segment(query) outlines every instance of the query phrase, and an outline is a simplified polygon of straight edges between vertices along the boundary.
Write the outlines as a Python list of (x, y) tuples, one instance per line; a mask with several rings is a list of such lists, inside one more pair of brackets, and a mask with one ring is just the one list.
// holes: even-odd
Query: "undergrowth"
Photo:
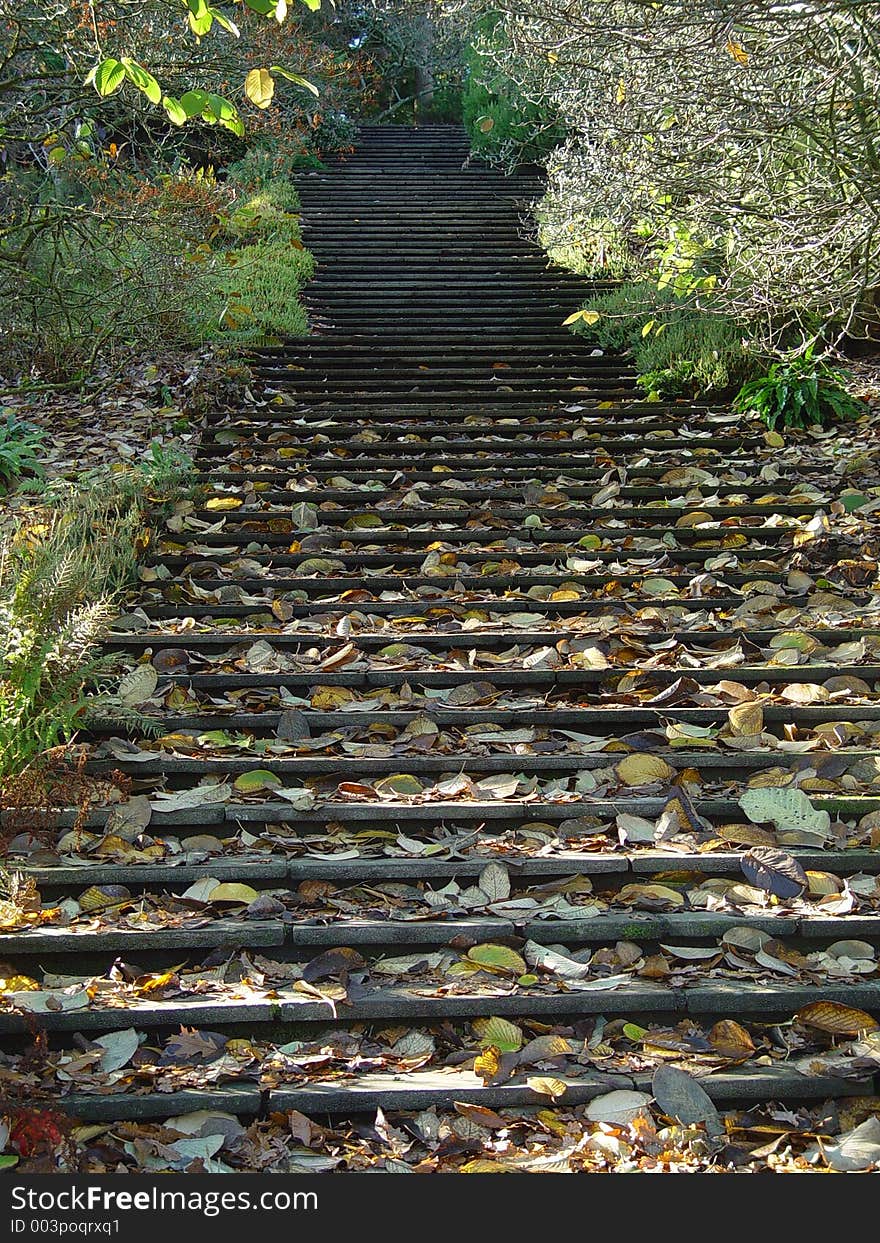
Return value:
[(627, 283), (587, 301), (573, 330), (588, 336), (600, 347), (629, 353), (637, 373), (639, 387), (651, 399), (669, 399), (735, 390), (758, 369), (758, 359), (746, 349), (742, 327), (732, 318), (702, 309), (649, 282)]
[(299, 294), (314, 272), (314, 257), (301, 245), (299, 221), (299, 199), (293, 186), (282, 180), (272, 180), (241, 201), (225, 217), (222, 238), (224, 249), (216, 242), (208, 258), (211, 274), (207, 296), (200, 305), (190, 307), (193, 334), (204, 338), (244, 344), (265, 343), (286, 336), (305, 335), (309, 327)]
[(846, 391), (848, 375), (824, 360), (815, 357), (812, 349), (807, 349), (801, 356), (773, 363), (766, 374), (743, 385), (734, 402), (734, 410), (743, 414), (756, 413), (772, 431), (780, 424), (786, 428), (803, 429), (810, 427), (824, 428), (840, 422), (856, 419), (867, 412), (867, 406)]
[(134, 580), (138, 556), (149, 544), (148, 510), (166, 505), (186, 491), (192, 466), (188, 458), (154, 447), (151, 457), (134, 469), (93, 471), (76, 490), (58, 483), (0, 539), (0, 790), (46, 753), (70, 741), (100, 697), (89, 687), (104, 667), (97, 649), (115, 612), (119, 596)]

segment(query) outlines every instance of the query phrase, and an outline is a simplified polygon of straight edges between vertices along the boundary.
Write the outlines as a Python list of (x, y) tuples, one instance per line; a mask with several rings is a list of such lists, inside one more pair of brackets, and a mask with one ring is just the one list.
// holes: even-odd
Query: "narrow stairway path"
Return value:
[[(355, 155), (301, 178), (306, 240), (319, 262), (308, 296), (313, 335), (260, 351), (254, 370), (267, 387), (263, 404), (209, 418), (197, 464), (205, 494), (170, 518), (109, 647), (130, 670), (124, 697), (159, 720), (158, 736), (96, 729), (86, 771), (102, 785), (84, 817), (70, 807), (51, 850), (22, 834), (13, 848), (47, 904), (61, 903), (64, 920), (2, 935), (0, 958), (41, 987), (2, 994), (0, 1025), (12, 1060), (36, 1022), (51, 1032), (55, 1073), (39, 1085), (82, 1119), (162, 1118), (211, 1105), (248, 1118), (268, 1109), (317, 1114), (477, 1103), (498, 1107), (548, 1103), (536, 1074), (562, 1082), (566, 1107), (623, 1087), (650, 1091), (654, 1069), (668, 1060), (695, 1074), (715, 1102), (806, 1101), (873, 1094), (876, 1051), (859, 1037), (880, 1018), (880, 620), (870, 502), (838, 467), (853, 454), (843, 437), (784, 445), (712, 404), (640, 404), (628, 364), (561, 328), (589, 285), (551, 266), (529, 235), (526, 206), (541, 184), (528, 172), (510, 178), (473, 160), (457, 127), (365, 128)], [(92, 1041), (103, 1034), (125, 1052), (128, 1028), (147, 1037), (121, 1064)]]

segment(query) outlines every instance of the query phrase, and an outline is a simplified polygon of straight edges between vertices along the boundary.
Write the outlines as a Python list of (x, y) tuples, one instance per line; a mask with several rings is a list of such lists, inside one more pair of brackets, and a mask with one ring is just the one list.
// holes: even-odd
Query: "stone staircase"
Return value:
[[(87, 773), (107, 785), (82, 821), (71, 807), (51, 850), (20, 835), (21, 864), (47, 903), (64, 902), (71, 920), (2, 935), (0, 959), (42, 987), (5, 995), (0, 1024), (10, 1058), (42, 1026), (65, 1075), (42, 1090), (82, 1120), (164, 1117), (210, 1106), (248, 1117), (291, 1108), (310, 1116), (471, 1104), (541, 1107), (549, 1099), (528, 1080), (552, 1073), (573, 1107), (621, 1086), (649, 1091), (659, 1045), (719, 1103), (823, 1100), (874, 1092), (871, 1064), (809, 1070), (797, 1054), (859, 1033), (845, 1006), (880, 1016), (880, 854), (873, 847), (880, 809), (880, 613), (858, 565), (865, 543), (826, 456), (783, 449), (715, 405), (640, 403), (629, 364), (561, 327), (592, 285), (550, 265), (530, 235), (528, 204), (541, 191), (538, 174), (505, 175), (472, 159), (459, 128), (365, 128), (355, 154), (300, 178), (306, 241), (319, 263), (308, 297), (312, 335), (258, 352), (263, 404), (209, 417), (197, 464), (204, 493), (158, 532), (141, 588), (108, 645), (132, 671), (129, 699), (158, 718), (160, 737), (120, 737), (111, 723), (93, 734)], [(748, 789), (799, 789), (811, 811), (753, 822), (739, 804)], [(147, 1036), (124, 1066), (100, 1076), (92, 1040), (132, 1028)], [(778, 893), (791, 858), (806, 874), (793, 897)], [(204, 1031), (201, 1056), (179, 1045), (180, 1027)], [(739, 1025), (740, 1052), (730, 1050), (729, 1020)]]

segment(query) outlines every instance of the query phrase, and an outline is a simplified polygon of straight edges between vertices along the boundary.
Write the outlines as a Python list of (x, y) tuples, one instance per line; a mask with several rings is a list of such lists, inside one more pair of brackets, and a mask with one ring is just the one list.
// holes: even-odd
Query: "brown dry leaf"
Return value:
[(877, 1030), (880, 1025), (872, 1016), (863, 1011), (835, 1001), (818, 1001), (801, 1008), (794, 1017), (797, 1022), (836, 1035), (857, 1035), (862, 1032)]
[(716, 1052), (725, 1057), (740, 1059), (744, 1059), (752, 1055), (755, 1051), (755, 1046), (748, 1031), (734, 1020), (722, 1020), (714, 1024), (708, 1034), (708, 1038)]
[(457, 1113), (480, 1126), (492, 1130), (500, 1130), (509, 1126), (509, 1122), (491, 1109), (483, 1106), (464, 1102), (454, 1102), (453, 1107)]

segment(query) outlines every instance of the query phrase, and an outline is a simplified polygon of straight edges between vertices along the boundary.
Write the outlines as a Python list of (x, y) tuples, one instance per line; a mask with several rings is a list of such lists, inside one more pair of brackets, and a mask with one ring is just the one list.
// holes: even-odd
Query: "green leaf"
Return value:
[(270, 106), (275, 90), (274, 80), (266, 68), (254, 68), (247, 73), (244, 86), (246, 96), (257, 108), (264, 110)]
[(300, 75), (285, 69), (277, 65), (272, 65), (270, 71), (302, 87), (310, 92), (317, 98), (320, 93), (317, 87), (312, 83)]
[(188, 19), (191, 30), (197, 35), (201, 36), (209, 32), (213, 23), (214, 17), (205, 0), (186, 0), (187, 6), (189, 10)]
[(240, 37), (240, 32), (238, 26), (227, 16), (219, 10), (211, 7), (208, 11), (214, 20), (218, 25), (236, 38)]
[(125, 66), (117, 59), (110, 57), (101, 62), (92, 72), (87, 80), (94, 84), (95, 88), (100, 96), (106, 97), (118, 90), (121, 86), (125, 78)]
[(517, 1052), (523, 1047), (523, 1031), (516, 1025), (503, 1017), (493, 1016), (486, 1019), (477, 1019), (473, 1025), (480, 1038), (482, 1047), (493, 1046), (504, 1052)]
[(318, 11), (321, 6), (321, 0), (302, 0), (302, 1), (310, 11)]
[(243, 793), (251, 793), (280, 786), (282, 782), (272, 771), (256, 769), (239, 775), (234, 782), (235, 789)]
[(206, 97), (206, 103), (201, 115), (210, 124), (218, 123), (240, 137), (244, 132), (244, 128), (234, 104), (217, 94), (209, 93)]
[(245, 0), (247, 7), (261, 15), (265, 16), (275, 11), (275, 0)]
[(518, 976), (525, 974), (527, 969), (524, 959), (513, 950), (506, 946), (490, 943), (473, 946), (467, 953), (467, 959), (471, 962), (485, 968), (503, 973), (508, 973)]
[(796, 788), (756, 787), (746, 791), (739, 800), (739, 805), (751, 822), (758, 824), (770, 822), (783, 831), (795, 830), (813, 832), (825, 837), (830, 834), (830, 817), (827, 811), (814, 808), (806, 793)]
[(188, 119), (186, 110), (182, 106), (181, 101), (173, 97), (167, 95), (162, 97), (162, 105), (169, 119), (176, 125), (184, 125)]
[(202, 115), (208, 104), (208, 97), (207, 93), (201, 90), (192, 90), (184, 93), (180, 99), (180, 103), (185, 115), (189, 118)]
[(623, 1033), (626, 1038), (632, 1041), (639, 1041), (648, 1034), (647, 1030), (639, 1025), (632, 1023), (626, 1023), (623, 1028)]
[(124, 57), (122, 61), (126, 75), (129, 79), (147, 98), (152, 104), (158, 104), (163, 96), (158, 83), (154, 77), (139, 64), (130, 58)]
[(7, 1154), (5, 1155), (0, 1155), (0, 1169), (4, 1169), (11, 1168), (17, 1165), (19, 1161), (19, 1156), (11, 1154)]

